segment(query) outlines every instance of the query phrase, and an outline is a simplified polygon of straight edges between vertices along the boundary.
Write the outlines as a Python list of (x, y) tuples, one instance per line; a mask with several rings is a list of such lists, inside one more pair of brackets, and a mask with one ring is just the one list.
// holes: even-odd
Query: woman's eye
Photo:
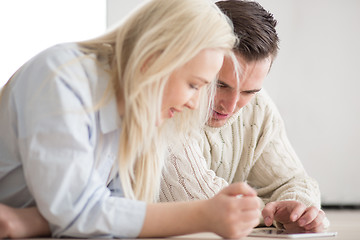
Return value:
[(192, 84), (190, 84), (190, 88), (197, 90), (199, 90), (199, 86)]

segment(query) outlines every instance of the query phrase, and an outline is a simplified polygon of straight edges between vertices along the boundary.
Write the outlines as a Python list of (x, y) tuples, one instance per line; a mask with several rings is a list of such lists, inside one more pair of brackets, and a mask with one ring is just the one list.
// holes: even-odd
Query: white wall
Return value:
[[(329, 204), (360, 204), (360, 193), (357, 186), (360, 182), (358, 177), (360, 169), (360, 98), (359, 92), (360, 86), (359, 70), (360, 66), (360, 0), (258, 0), (264, 7), (273, 13), (278, 22), (278, 30), (281, 40), (279, 55), (264, 85), (276, 103), (284, 119), (290, 140), (310, 175), (319, 181), (324, 203)], [(111, 24), (139, 4), (143, 0), (108, 0), (108, 23)]]
[(360, 1), (354, 0), (258, 0), (264, 7), (272, 12), (278, 21), (278, 30), (281, 40), (279, 55), (265, 84), (266, 87), (275, 101), (285, 121), (290, 139), (293, 145), (304, 164), (309, 174), (319, 181), (324, 203), (331, 204), (360, 204), (360, 191), (358, 190), (360, 169), (360, 77), (359, 73), (360, 65)]
[(1, 33), (0, 42), (0, 89), (17, 69), (25, 62), (40, 51), (52, 45), (63, 42), (84, 40), (102, 34), (106, 29), (106, 0), (50, 0), (0, 0), (0, 29)]
[(115, 24), (121, 19), (128, 14), (138, 6), (145, 1), (143, 0), (107, 0), (107, 23), (108, 27), (113, 26), (111, 25)]

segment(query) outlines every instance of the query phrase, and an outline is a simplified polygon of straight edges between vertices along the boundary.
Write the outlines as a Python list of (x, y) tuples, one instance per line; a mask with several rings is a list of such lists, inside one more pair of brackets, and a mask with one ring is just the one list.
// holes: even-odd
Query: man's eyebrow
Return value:
[(260, 89), (262, 88), (258, 89), (247, 90), (243, 90), (240, 92), (249, 93), (256, 93), (262, 90)]
[(232, 87), (226, 83), (222, 81), (219, 79), (218, 78), (217, 83), (223, 85), (225, 87), (232, 88), (234, 87)]

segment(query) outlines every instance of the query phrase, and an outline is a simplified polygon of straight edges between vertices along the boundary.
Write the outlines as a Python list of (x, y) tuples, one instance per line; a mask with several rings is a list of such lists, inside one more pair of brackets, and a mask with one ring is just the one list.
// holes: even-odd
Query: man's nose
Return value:
[(224, 107), (228, 113), (232, 113), (235, 109), (240, 96), (238, 95), (240, 95), (237, 91), (233, 91), (231, 94), (227, 94), (227, 95), (223, 97), (225, 98), (223, 102)]

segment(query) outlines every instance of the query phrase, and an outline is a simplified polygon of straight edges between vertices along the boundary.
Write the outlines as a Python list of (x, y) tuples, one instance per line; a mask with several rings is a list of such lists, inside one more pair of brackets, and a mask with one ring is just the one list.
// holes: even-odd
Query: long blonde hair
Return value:
[[(166, 124), (160, 128), (155, 125), (160, 113), (164, 86), (172, 72), (190, 60), (202, 50), (207, 48), (222, 49), (229, 55), (237, 39), (228, 20), (210, 0), (152, 0), (145, 3), (120, 22), (115, 28), (99, 38), (79, 43), (79, 45), (87, 51), (108, 59), (110, 66), (111, 81), (110, 92), (118, 98), (123, 97), (125, 105), (122, 120), (122, 129), (119, 144), (118, 160), (121, 183), (126, 197), (151, 202), (155, 200), (158, 192), (160, 177), (164, 159), (164, 138), (161, 133), (161, 129), (166, 129)], [(209, 103), (208, 98), (214, 91), (214, 85), (202, 90), (202, 99), (198, 111), (190, 111), (181, 114), (181, 119), (173, 120), (181, 123), (177, 128), (179, 132), (190, 132), (192, 128), (197, 128), (205, 122)]]

